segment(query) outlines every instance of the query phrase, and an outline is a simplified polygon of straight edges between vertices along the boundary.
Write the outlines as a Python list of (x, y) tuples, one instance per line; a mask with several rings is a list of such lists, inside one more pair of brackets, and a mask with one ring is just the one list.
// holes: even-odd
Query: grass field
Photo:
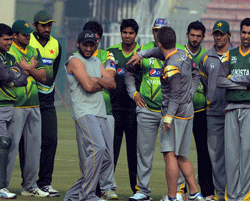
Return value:
[[(71, 110), (66, 110), (62, 107), (57, 107), (58, 125), (58, 146), (55, 161), (55, 165), (52, 184), (54, 188), (60, 191), (61, 195), (60, 197), (56, 198), (51, 197), (45, 198), (28, 197), (20, 195), (21, 187), (21, 175), (19, 163), (18, 158), (17, 159), (11, 182), (9, 188), (10, 191), (17, 194), (17, 201), (29, 201), (56, 200), (58, 201), (63, 199), (66, 192), (80, 177), (81, 173), (80, 172), (76, 139), (75, 134), (75, 127), (73, 119), (71, 117)], [(151, 195), (154, 200), (159, 200), (163, 195), (167, 194), (167, 188), (165, 176), (165, 167), (162, 154), (160, 152), (159, 139), (158, 137), (156, 144), (153, 167), (153, 171), (150, 183), (150, 187), (152, 191)], [(116, 192), (119, 197), (119, 200), (127, 200), (132, 194), (129, 183), (127, 163), (126, 155), (125, 140), (122, 145), (120, 156), (115, 173), (115, 177), (117, 185), (118, 186)], [(193, 165), (196, 173), (197, 173), (196, 151), (194, 141), (192, 138), (192, 141), (189, 158)]]

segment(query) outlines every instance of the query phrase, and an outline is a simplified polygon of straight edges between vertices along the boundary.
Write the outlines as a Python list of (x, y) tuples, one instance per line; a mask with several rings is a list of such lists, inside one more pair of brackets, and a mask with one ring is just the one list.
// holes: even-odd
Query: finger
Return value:
[(25, 59), (24, 58), (22, 54), (21, 57), (21, 61)]
[(125, 64), (127, 65), (133, 62), (133, 57)]

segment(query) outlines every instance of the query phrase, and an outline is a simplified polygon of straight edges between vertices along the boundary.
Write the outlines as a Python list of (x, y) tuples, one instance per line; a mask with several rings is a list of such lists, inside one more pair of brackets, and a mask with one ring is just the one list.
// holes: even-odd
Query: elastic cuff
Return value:
[(135, 97), (135, 96), (138, 92), (139, 91), (136, 91), (133, 96), (133, 101)]
[(230, 79), (230, 76), (232, 75), (228, 75), (227, 79)]
[(171, 124), (173, 117), (167, 116), (166, 116), (163, 121), (164, 122), (170, 124)]

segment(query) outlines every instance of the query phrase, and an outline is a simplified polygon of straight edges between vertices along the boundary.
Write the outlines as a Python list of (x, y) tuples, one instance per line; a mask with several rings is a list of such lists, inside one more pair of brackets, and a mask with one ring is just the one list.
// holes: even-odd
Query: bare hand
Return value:
[(38, 61), (35, 59), (35, 55), (34, 55), (31, 60), (31, 62), (30, 66), (34, 68), (37, 68)]
[(125, 64), (127, 65), (131, 63), (134, 65), (139, 64), (139, 63), (141, 59), (141, 57), (137, 54), (133, 55), (132, 58)]
[(91, 80), (95, 82), (98, 82), (98, 79), (101, 79), (96, 77), (91, 77)]
[(165, 122), (163, 122), (163, 128), (164, 132), (165, 132), (167, 128), (171, 129), (171, 125)]
[(141, 108), (145, 107), (145, 102), (143, 98), (141, 97), (139, 92), (137, 93), (136, 94), (134, 98), (134, 100), (137, 106), (139, 106)]
[(21, 60), (19, 62), (20, 67), (21, 66), (24, 71), (29, 71), (30, 67), (30, 66), (23, 56), (21, 54)]

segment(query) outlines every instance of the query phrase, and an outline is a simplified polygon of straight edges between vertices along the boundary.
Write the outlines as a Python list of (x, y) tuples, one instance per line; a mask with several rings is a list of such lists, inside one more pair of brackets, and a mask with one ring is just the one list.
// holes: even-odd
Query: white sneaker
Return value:
[(206, 197), (205, 201), (216, 201), (216, 200), (213, 196), (212, 198)]
[(109, 190), (111, 191), (106, 191), (101, 198), (101, 199), (108, 200), (118, 200), (118, 196), (117, 195), (113, 190)]
[(200, 195), (202, 194), (198, 192), (198, 194), (197, 192), (194, 196), (190, 196), (189, 194), (188, 201), (205, 201), (202, 195)]
[(16, 194), (12, 193), (10, 193), (8, 189), (4, 188), (0, 189), (0, 200), (1, 198), (6, 199), (15, 199), (17, 197)]
[(150, 196), (145, 195), (141, 193), (136, 193), (128, 199), (130, 200), (128, 201), (150, 201)]
[(59, 197), (60, 195), (59, 191), (55, 190), (51, 185), (47, 185), (45, 186), (40, 188), (42, 191), (50, 193), (49, 194), (49, 196), (54, 197)]
[(49, 193), (47, 192), (45, 192), (41, 190), (37, 187), (36, 188), (25, 190), (27, 191), (23, 190), (21, 191), (21, 195), (25, 196), (29, 196), (44, 197), (49, 197)]
[[(160, 201), (169, 201), (168, 196), (168, 195), (164, 196), (163, 196)], [(174, 199), (174, 201), (177, 201), (177, 199)]]
[(183, 201), (183, 195), (181, 193), (177, 193), (176, 195), (176, 199), (179, 201)]

